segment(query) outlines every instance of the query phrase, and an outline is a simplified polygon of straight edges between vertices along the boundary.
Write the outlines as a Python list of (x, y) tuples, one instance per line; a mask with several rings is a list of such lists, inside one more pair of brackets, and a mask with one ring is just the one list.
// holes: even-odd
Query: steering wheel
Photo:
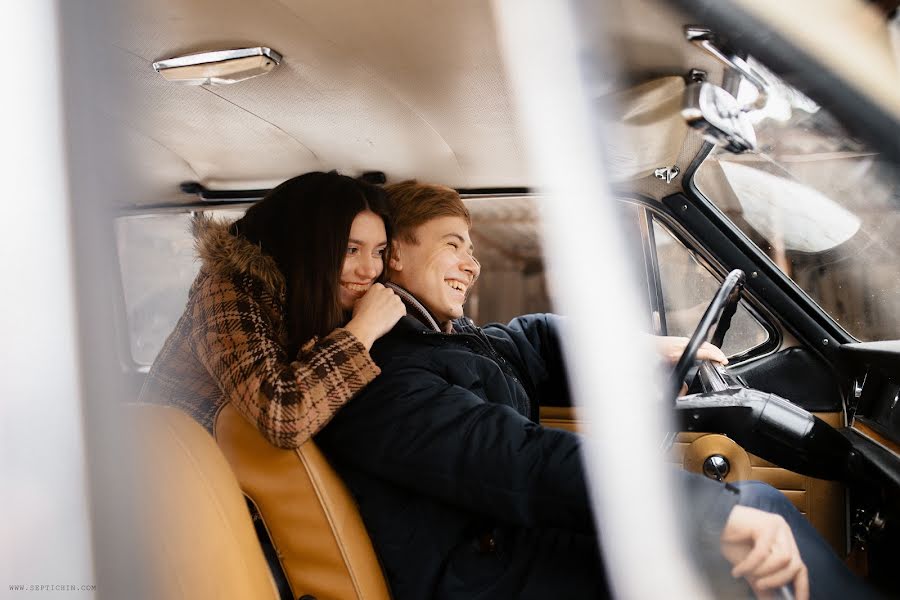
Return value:
[[(844, 480), (850, 477), (855, 459), (848, 438), (808, 411), (776, 395), (747, 387), (742, 381), (705, 361), (701, 364), (699, 375), (706, 389), (704, 393), (678, 398), (678, 390), (694, 363), (697, 352), (715, 326), (711, 343), (720, 346), (731, 323), (745, 279), (744, 271), (734, 269), (726, 278), (706, 310), (674, 369), (670, 382), (670, 391), (679, 421), (685, 431), (714, 432), (724, 433), (747, 450), (780, 466), (811, 477)], [(669, 431), (662, 445), (668, 448), (676, 434)]]
[[(717, 327), (711, 341), (714, 345), (721, 346), (737, 307), (741, 291), (746, 280), (745, 273), (739, 269), (735, 269), (728, 274), (704, 313), (675, 367), (672, 373), (669, 387), (671, 396), (674, 400), (677, 396), (682, 384), (695, 362), (695, 357), (702, 344), (707, 340), (712, 329)], [(707, 370), (714, 370), (710, 365)]]

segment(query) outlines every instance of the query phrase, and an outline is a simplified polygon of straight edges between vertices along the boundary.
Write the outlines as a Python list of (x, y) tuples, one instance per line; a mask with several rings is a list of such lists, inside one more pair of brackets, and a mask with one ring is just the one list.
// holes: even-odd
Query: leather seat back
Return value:
[(149, 563), (148, 584), (152, 589), (147, 596), (164, 600), (220, 600), (224, 598), (278, 600), (278, 594), (255, 532), (246, 503), (237, 481), (226, 460), (210, 435), (190, 417), (175, 408), (145, 404), (133, 404), (124, 406), (127, 427), (133, 436), (136, 462), (133, 480), (139, 534)]
[(378, 561), (354, 500), (315, 443), (311, 441), (296, 450), (285, 450), (273, 446), (229, 404), (221, 409), (215, 422), (215, 437), (237, 477), (244, 492), (256, 504), (278, 554), (295, 598), (308, 595), (318, 598), (338, 598), (350, 600), (389, 600), (390, 595)]

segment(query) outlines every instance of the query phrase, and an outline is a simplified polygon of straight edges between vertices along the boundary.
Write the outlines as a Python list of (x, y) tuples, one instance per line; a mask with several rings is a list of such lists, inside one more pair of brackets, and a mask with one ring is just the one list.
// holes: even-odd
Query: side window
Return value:
[(481, 276), (469, 296), (465, 309), (466, 315), (481, 325), (493, 322), (505, 323), (518, 315), (552, 311), (552, 304), (547, 290), (539, 231), (540, 219), (537, 204), (533, 197), (521, 196), (478, 198), (464, 200), (472, 218), (471, 236), (475, 247), (475, 253), (481, 265)]
[[(191, 215), (187, 213), (163, 213), (147, 215), (125, 216), (116, 219), (115, 226), (131, 357), (136, 365), (147, 368), (153, 361), (184, 310), (189, 288), (200, 267), (195, 255), (193, 239), (190, 230)], [(243, 214), (244, 209), (217, 209), (212, 212), (218, 219), (235, 220)]]
[[(127, 331), (128, 352), (138, 370), (146, 370), (150, 366), (183, 312), (189, 289), (199, 269), (190, 228), (191, 213), (167, 213), (121, 216), (115, 222)], [(472, 237), (482, 269), (481, 281), (472, 290), (466, 306), (466, 314), (478, 323), (505, 322), (521, 314), (552, 311), (551, 302), (546, 288), (539, 234), (539, 216), (535, 199), (527, 196), (467, 199), (473, 222)], [(231, 221), (241, 217), (246, 209), (229, 207), (205, 209), (217, 219)]]
[[(623, 230), (635, 232), (625, 237), (630, 246), (629, 253), (635, 261), (634, 272), (640, 274), (641, 282), (647, 292), (648, 330), (655, 334), (688, 337), (692, 335), (706, 308), (721, 284), (722, 279), (680, 241), (678, 237), (645, 206), (626, 199), (619, 204), (619, 217)], [(741, 356), (766, 343), (770, 337), (769, 330), (747, 308), (742, 301), (739, 305), (723, 344), (723, 350), (728, 357)]]
[[(678, 240), (666, 226), (651, 217), (652, 229), (661, 293), (664, 334), (678, 336), (691, 336), (706, 308), (721, 284), (721, 279), (707, 268), (695, 255)], [(769, 339), (769, 332), (747, 309), (741, 300), (723, 344), (723, 352), (730, 357), (742, 355), (763, 344)]]

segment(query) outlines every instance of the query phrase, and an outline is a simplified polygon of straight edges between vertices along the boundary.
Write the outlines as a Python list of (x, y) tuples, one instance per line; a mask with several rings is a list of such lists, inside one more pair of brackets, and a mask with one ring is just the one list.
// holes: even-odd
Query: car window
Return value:
[[(196, 258), (190, 228), (191, 213), (163, 213), (120, 217), (115, 222), (131, 360), (140, 368), (149, 367), (183, 312), (189, 289), (200, 267)], [(473, 289), (467, 302), (466, 313), (478, 323), (506, 322), (522, 314), (552, 311), (546, 287), (541, 249), (538, 233), (538, 218), (534, 197), (514, 197), (469, 199), (465, 201), (471, 212), (473, 223), (472, 236), (482, 268), (480, 280)], [(225, 208), (203, 211), (219, 219), (231, 221), (241, 217), (246, 209)]]
[[(138, 366), (147, 366), (151, 364), (184, 310), (189, 288), (199, 269), (200, 263), (196, 260), (190, 228), (191, 213), (165, 213), (161, 214), (118, 217), (115, 226), (131, 358)], [(217, 218), (232, 221), (242, 216), (244, 209), (218, 209), (210, 212)]]
[(539, 217), (535, 198), (528, 196), (510, 196), (506, 197), (474, 198), (466, 199), (465, 203), (471, 214), (472, 220), (471, 236), (475, 247), (475, 253), (481, 265), (481, 274), (467, 301), (466, 314), (478, 324), (497, 322), (505, 323), (515, 317), (530, 313), (553, 312), (546, 284), (542, 248), (539, 233)]
[[(620, 225), (625, 232), (633, 232), (625, 237), (633, 272), (640, 274), (640, 286), (646, 290), (647, 329), (655, 334), (688, 337), (692, 335), (706, 308), (721, 285), (723, 278), (709, 268), (708, 263), (687, 247), (657, 215), (653, 210), (641, 203), (624, 198), (619, 203)], [(745, 301), (741, 300), (723, 344), (723, 351), (731, 358), (740, 358), (767, 343), (771, 338), (770, 331), (755, 314), (747, 309)]]
[[(746, 235), (774, 264), (853, 337), (864, 341), (900, 338), (900, 243), (896, 240), (900, 225), (900, 180), (897, 171), (846, 132), (836, 120), (821, 108), (765, 71), (772, 84), (765, 107), (747, 114), (755, 124), (758, 148), (754, 153), (734, 155), (716, 148), (699, 167), (694, 178), (695, 187)], [(737, 95), (742, 105), (751, 100), (755, 90), (744, 84)]]
[[(692, 335), (706, 308), (721, 285), (722, 279), (709, 270), (696, 256), (678, 240), (666, 226), (653, 218), (653, 230), (659, 273), (667, 335), (688, 337)], [(730, 357), (742, 355), (766, 343), (770, 337), (768, 331), (747, 309), (741, 300), (722, 345), (723, 352)]]

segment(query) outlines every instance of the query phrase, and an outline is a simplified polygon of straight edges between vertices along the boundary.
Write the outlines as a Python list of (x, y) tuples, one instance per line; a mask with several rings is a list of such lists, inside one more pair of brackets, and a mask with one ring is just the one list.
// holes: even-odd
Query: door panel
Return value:
[(577, 409), (572, 407), (540, 406), (540, 421), (543, 426), (574, 432), (582, 431), (582, 424), (586, 421), (578, 418)]
[[(804, 514), (841, 557), (846, 553), (845, 514), (845, 495), (843, 484), (808, 477), (779, 467), (745, 451), (731, 440), (722, 435), (686, 432), (680, 432), (669, 452), (667, 459), (671, 464), (695, 472), (701, 472), (703, 462), (707, 456), (718, 453), (728, 458), (732, 468), (725, 481), (753, 480), (762, 481), (782, 491), (800, 512)], [(577, 432), (581, 426), (575, 409), (564, 407), (541, 407), (541, 423), (545, 426)], [(832, 427), (841, 427), (843, 419), (841, 411), (814, 413)]]

